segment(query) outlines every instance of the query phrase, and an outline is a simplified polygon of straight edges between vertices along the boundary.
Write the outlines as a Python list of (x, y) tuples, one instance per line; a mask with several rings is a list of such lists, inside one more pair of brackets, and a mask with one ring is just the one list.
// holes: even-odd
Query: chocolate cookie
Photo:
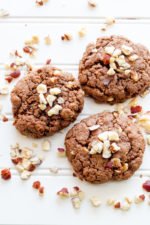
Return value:
[(29, 136), (36, 138), (39, 138), (44, 136), (51, 135), (65, 127), (75, 120), (78, 115), (81, 111), (83, 107), (84, 101), (84, 94), (79, 85), (79, 84), (71, 74), (63, 72), (59, 69), (52, 67), (47, 66), (43, 68), (30, 72), (26, 77), (19, 81), (12, 91), (11, 96), (11, 100), (13, 108), (13, 114), (15, 119), (14, 124), (19, 131), (24, 135)]
[(145, 147), (144, 139), (137, 125), (133, 123), (131, 119), (123, 115), (120, 115), (116, 112), (106, 112), (93, 115), (83, 120), (77, 124), (67, 133), (65, 141), (66, 151), (67, 156), (73, 167), (76, 176), (89, 182), (97, 183), (101, 183), (106, 182), (110, 180), (122, 180), (127, 179), (132, 176), (134, 172), (138, 169), (142, 162), (143, 155)]
[(145, 90), (149, 88), (150, 84), (150, 53), (146, 48), (139, 44), (135, 44), (129, 40), (123, 37), (119, 36), (110, 36), (110, 37), (97, 38), (96, 44), (89, 44), (87, 47), (79, 66), (79, 80), (85, 93), (91, 96), (99, 102), (106, 102), (112, 104), (122, 102), (129, 98), (134, 97), (137, 95), (142, 94)]

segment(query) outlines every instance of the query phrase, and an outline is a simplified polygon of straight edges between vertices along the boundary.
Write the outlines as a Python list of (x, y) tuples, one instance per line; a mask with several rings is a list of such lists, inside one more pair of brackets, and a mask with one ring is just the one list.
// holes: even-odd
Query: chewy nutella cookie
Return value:
[(19, 81), (12, 91), (11, 95), (11, 99), (13, 110), (13, 114), (15, 119), (14, 124), (19, 131), (24, 135), (29, 136), (36, 138), (39, 138), (44, 136), (51, 135), (65, 127), (75, 120), (78, 115), (81, 111), (83, 107), (84, 101), (84, 96), (83, 92), (80, 88), (79, 84), (71, 74), (63, 72), (56, 68), (47, 66), (43, 68), (30, 72), (26, 77)]
[(97, 38), (96, 44), (89, 44), (87, 47), (79, 66), (79, 80), (86, 94), (93, 97), (95, 99), (100, 102), (106, 102), (112, 104), (122, 102), (129, 98), (134, 97), (137, 95), (142, 94), (145, 90), (149, 88), (150, 84), (150, 53), (146, 48), (139, 44), (135, 44), (129, 40), (123, 37), (119, 36), (110, 36), (110, 37)]
[(142, 162), (143, 155), (145, 147), (144, 139), (137, 125), (133, 123), (131, 119), (123, 115), (120, 115), (116, 112), (105, 112), (94, 115), (82, 120), (81, 122), (77, 124), (67, 133), (65, 141), (66, 151), (67, 156), (73, 167), (76, 176), (83, 180), (90, 182), (97, 183), (101, 183), (106, 182), (110, 180), (122, 180), (127, 179), (132, 176), (134, 172), (138, 169)]

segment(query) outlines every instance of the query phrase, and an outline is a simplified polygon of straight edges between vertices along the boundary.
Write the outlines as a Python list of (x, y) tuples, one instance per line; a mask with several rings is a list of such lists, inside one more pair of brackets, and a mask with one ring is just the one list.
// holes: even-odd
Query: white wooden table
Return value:
[[(146, 203), (139, 205), (133, 205), (129, 211), (125, 212), (120, 211), (106, 205), (106, 200), (111, 197), (118, 199), (128, 196), (132, 197), (137, 194), (143, 193), (141, 185), (150, 175), (150, 149), (146, 149), (142, 166), (131, 179), (121, 182), (112, 182), (100, 185), (94, 185), (83, 182), (73, 177), (71, 168), (66, 158), (58, 158), (56, 151), (57, 147), (64, 147), (63, 143), (66, 132), (68, 128), (50, 138), (51, 144), (51, 151), (44, 153), (46, 158), (41, 166), (31, 177), (28, 181), (22, 181), (18, 175), (10, 159), (10, 145), (19, 142), (21, 146), (27, 146), (32, 147), (33, 142), (39, 143), (37, 152), (41, 150), (41, 144), (42, 140), (34, 140), (21, 136), (12, 125), (12, 121), (11, 106), (9, 96), (5, 97), (0, 97), (0, 101), (3, 105), (3, 112), (9, 117), (9, 122), (6, 123), (0, 122), (0, 169), (6, 167), (10, 167), (13, 175), (10, 181), (5, 181), (0, 178), (0, 224), (39, 224), (62, 225), (77, 224), (128, 225), (133, 225), (150, 224), (149, 212), (150, 208)], [(35, 7), (35, 0), (0, 0), (0, 7), (8, 11), (11, 15), (6, 18), (0, 18), (0, 86), (4, 84), (4, 64), (10, 61), (9, 56), (9, 52), (14, 49), (21, 49), (25, 40), (35, 35), (39, 36), (41, 40), (37, 57), (30, 60), (35, 66), (44, 64), (47, 58), (51, 58), (53, 63), (63, 69), (72, 72), (77, 78), (78, 70), (78, 64), (87, 43), (94, 40), (98, 37), (103, 35), (118, 34), (126, 36), (136, 42), (141, 42), (150, 48), (150, 29), (149, 0), (127, 0), (123, 1), (119, 0), (98, 0), (98, 6), (94, 9), (90, 9), (87, 4), (87, 0), (50, 0), (49, 3), (42, 7)], [(69, 187), (78, 186), (85, 191), (85, 198), (79, 210), (74, 209), (69, 200), (61, 200), (56, 196), (56, 192), (64, 186)], [(96, 104), (93, 100), (86, 98), (84, 109), (76, 121), (84, 117), (107, 109), (112, 111), (114, 107), (101, 104)], [(32, 190), (32, 182), (39, 179), (45, 187), (46, 192), (44, 197), (40, 197)], [(114, 16), (118, 22), (104, 33), (100, 31), (106, 16)], [(99, 196), (102, 202), (102, 206), (98, 208), (93, 208), (89, 202), (89, 198), (94, 195)], [(62, 34), (70, 32), (73, 36), (73, 41), (67, 43), (63, 43), (60, 38)], [(150, 109), (150, 95), (141, 100), (141, 104), (145, 110)], [(77, 31), (82, 27), (86, 27), (87, 33), (83, 39), (79, 39)], [(53, 41), (52, 45), (48, 47), (44, 45), (43, 38), (49, 34)], [(57, 175), (50, 173), (49, 168), (57, 167), (60, 169)], [(15, 82), (11, 83), (10, 87), (14, 86)], [(143, 173), (142, 179), (138, 176)]]

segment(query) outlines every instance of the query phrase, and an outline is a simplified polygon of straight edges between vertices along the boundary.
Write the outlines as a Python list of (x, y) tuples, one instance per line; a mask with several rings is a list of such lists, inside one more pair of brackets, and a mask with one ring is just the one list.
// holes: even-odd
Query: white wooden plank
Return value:
[[(54, 64), (69, 64), (78, 65), (86, 46), (90, 42), (95, 42), (96, 38), (102, 36), (115, 34), (119, 35), (123, 35), (136, 42), (142, 43), (148, 47), (150, 47), (150, 33), (146, 31), (150, 30), (150, 23), (141, 24), (125, 23), (119, 23), (115, 25), (105, 33), (100, 31), (102, 24), (87, 24), (87, 34), (84, 39), (79, 39), (78, 34), (78, 30), (85, 25), (83, 24), (58, 23), (54, 24), (48, 23), (43, 23), (39, 25), (39, 23), (26, 23), (28, 24), (20, 23), (0, 23), (1, 36), (0, 47), (0, 62), (5, 64), (8, 60), (8, 57), (11, 50), (15, 49), (22, 50), (25, 40), (30, 39), (34, 35), (38, 35), (42, 42), (38, 46), (38, 52), (37, 56), (29, 60), (33, 63), (45, 63), (46, 59), (51, 58)], [(65, 33), (71, 33), (74, 39), (68, 43), (61, 41), (61, 36)], [(51, 36), (53, 43), (52, 45), (47, 47), (44, 43), (44, 37), (49, 34)]]
[(73, 1), (75, 0), (49, 0), (49, 3), (42, 7), (36, 7), (35, 2), (35, 0), (31, 1), (31, 0), (22, 1), (18, 0), (1, 0), (1, 2), (0, 7), (6, 9), (10, 12), (10, 16), (15, 17), (70, 17), (74, 17), (81, 18), (79, 17), (90, 18), (98, 18), (107, 16), (126, 17), (149, 17), (149, 0), (138, 1), (134, 0), (130, 1), (130, 0), (123, 1), (117, 0), (111, 1), (101, 0), (97, 0), (98, 5), (99, 6), (93, 9), (92, 9), (88, 7), (87, 0)]
[[(148, 197), (144, 203), (137, 205), (132, 205), (130, 210), (126, 212), (121, 211), (108, 206), (106, 204), (107, 199), (112, 198), (120, 200), (127, 196), (133, 198), (137, 195), (143, 193), (141, 186), (143, 182), (148, 178), (146, 177), (140, 178), (134, 177), (127, 181), (119, 182), (110, 182), (106, 184), (98, 185), (87, 184), (71, 177), (53, 177), (33, 176), (27, 181), (22, 181), (14, 175), (10, 181), (6, 181), (0, 180), (0, 195), (1, 203), (0, 205), (1, 215), (0, 224), (44, 224), (67, 225), (71, 224), (73, 225), (81, 223), (89, 225), (92, 224), (96, 224), (111, 225), (113, 221), (117, 225), (124, 224), (140, 225), (142, 224), (149, 225), (149, 218), (145, 215), (149, 215), (149, 207), (147, 203)], [(73, 208), (69, 199), (64, 200), (60, 199), (56, 196), (56, 192), (63, 187), (71, 188), (74, 186), (79, 186), (85, 193), (85, 198), (82, 203), (81, 208), (77, 210)], [(32, 182), (39, 179), (45, 188), (45, 197), (39, 197), (37, 192), (32, 189)], [(97, 196), (102, 200), (102, 205), (98, 208), (93, 208), (88, 199), (93, 196)]]

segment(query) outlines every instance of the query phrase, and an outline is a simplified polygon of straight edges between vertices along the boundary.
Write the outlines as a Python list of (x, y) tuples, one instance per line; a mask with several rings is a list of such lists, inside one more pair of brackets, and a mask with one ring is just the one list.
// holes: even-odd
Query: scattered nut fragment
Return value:
[(127, 202), (125, 200), (122, 204), (121, 202), (121, 208), (120, 206), (121, 210), (126, 211), (128, 211), (130, 208), (131, 206), (132, 205)]
[(0, 9), (0, 18), (9, 16), (9, 12), (3, 9)]
[(30, 45), (39, 44), (39, 37), (35, 35), (33, 36), (32, 37), (30, 40), (26, 40), (25, 43), (25, 45)]
[(21, 174), (20, 176), (22, 180), (26, 180), (31, 176), (31, 172), (26, 170), (24, 170)]
[(149, 111), (145, 113), (138, 118), (138, 122), (140, 126), (144, 128), (145, 132), (149, 134), (150, 132), (150, 115)]
[(31, 46), (27, 46), (23, 47), (24, 54), (25, 53), (31, 55), (29, 56), (34, 56), (34, 55), (37, 50), (35, 47)]
[(96, 1), (92, 0), (88, 0), (88, 6), (92, 8), (95, 8), (97, 5)]
[(4, 122), (8, 122), (8, 116), (7, 118), (4, 114), (2, 117), (2, 121)]
[(3, 85), (5, 86), (0, 87), (0, 95), (5, 95), (9, 94), (9, 89), (8, 85)]
[(91, 201), (92, 206), (97, 207), (99, 207), (101, 204), (101, 202), (98, 197), (94, 196), (90, 198), (90, 203)]
[(36, 5), (38, 6), (42, 6), (48, 2), (50, 0), (36, 0)]
[(42, 150), (45, 151), (49, 151), (50, 149), (50, 142), (48, 140), (44, 140), (46, 141), (42, 142)]
[(88, 130), (92, 131), (96, 130), (101, 126), (99, 125), (94, 125), (88, 128), (90, 129)]
[(131, 76), (130, 74), (132, 80), (133, 79), (136, 83), (139, 79), (139, 76), (137, 72), (133, 71), (135, 72), (132, 71), (130, 72)]
[(51, 173), (57, 174), (59, 171), (60, 170), (56, 167), (51, 168), (49, 169)]
[(1, 178), (5, 180), (7, 180), (11, 178), (11, 174), (10, 169), (4, 168), (6, 169), (2, 169), (1, 172)]
[(63, 34), (65, 35), (61, 36), (61, 40), (64, 41), (71, 41), (72, 39), (72, 35), (70, 34)]
[(100, 133), (98, 136), (99, 140), (104, 141), (108, 139), (108, 131), (107, 131)]
[(69, 197), (69, 193), (68, 188), (64, 188), (66, 187), (63, 188), (57, 192), (57, 195), (61, 197), (66, 197), (64, 198), (68, 197), (67, 198)]
[(128, 197), (125, 197), (125, 201), (129, 204), (132, 204), (132, 199)]
[(72, 204), (75, 209), (79, 209), (81, 206), (81, 201), (79, 197), (73, 197), (71, 200)]
[(114, 205), (115, 201), (115, 200), (111, 198), (107, 200), (107, 205), (111, 206)]
[(145, 195), (143, 194), (136, 196), (134, 200), (135, 204), (138, 204), (144, 202), (145, 199)]
[(65, 157), (66, 156), (66, 152), (64, 148), (57, 148), (57, 155), (60, 157)]
[(116, 21), (114, 17), (108, 17), (105, 19), (105, 23), (107, 26), (111, 26), (116, 23)]
[(113, 57), (117, 57), (121, 55), (121, 53), (122, 53), (120, 49), (115, 49), (112, 55)]
[(34, 181), (32, 187), (35, 189), (39, 189), (41, 185), (40, 181)]
[(39, 94), (43, 94), (47, 93), (47, 86), (46, 85), (41, 83), (41, 85), (40, 83), (37, 87), (37, 91)]
[(109, 131), (108, 133), (108, 137), (110, 141), (119, 141), (119, 136), (117, 132), (115, 131)]
[(44, 40), (45, 44), (47, 45), (51, 45), (52, 43), (52, 41), (49, 35), (45, 37)]
[(110, 144), (109, 140), (108, 140), (104, 141), (103, 149), (102, 156), (102, 157), (106, 159), (111, 157), (111, 152), (109, 148), (110, 146)]
[(86, 28), (82, 27), (78, 32), (79, 37), (82, 38), (86, 35)]

